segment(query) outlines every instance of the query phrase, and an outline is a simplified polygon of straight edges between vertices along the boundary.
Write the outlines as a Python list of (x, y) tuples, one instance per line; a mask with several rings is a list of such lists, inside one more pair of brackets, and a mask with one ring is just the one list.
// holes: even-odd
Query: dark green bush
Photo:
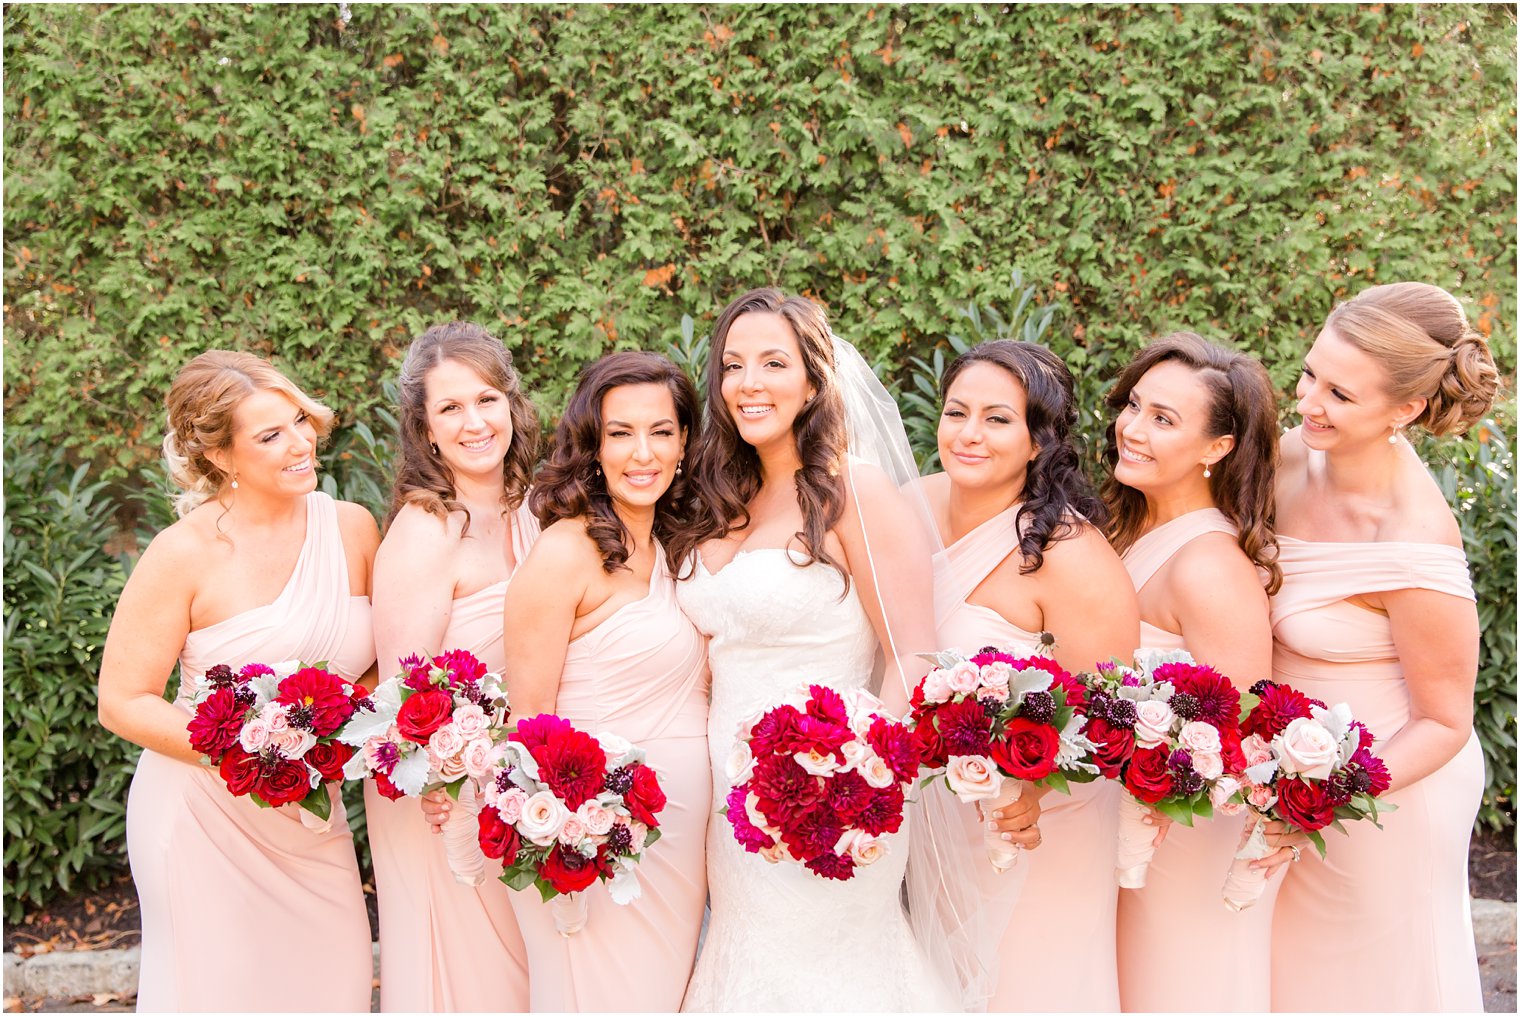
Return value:
[(12, 427), (5, 440), (4, 741), (5, 914), (8, 921), (19, 921), (24, 907), (42, 904), (57, 893), (95, 889), (124, 867), (125, 797), (139, 749), (102, 729), (96, 721), (96, 684), (101, 650), (115, 603), (125, 580), (123, 565), (104, 548), (114, 534), (113, 507), (100, 482), (88, 482), (86, 466), (70, 468), (57, 448), (51, 448), (33, 431)]

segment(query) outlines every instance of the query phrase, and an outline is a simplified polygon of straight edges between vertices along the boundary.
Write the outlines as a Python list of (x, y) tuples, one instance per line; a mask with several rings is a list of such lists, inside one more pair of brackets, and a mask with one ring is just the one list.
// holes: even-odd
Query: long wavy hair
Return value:
[(755, 449), (741, 438), (722, 395), (722, 360), (730, 327), (745, 313), (779, 314), (790, 326), (798, 342), (802, 363), (816, 395), (801, 408), (791, 427), (801, 463), (795, 478), (797, 502), (803, 516), (803, 529), (796, 534), (807, 555), (806, 565), (818, 560), (838, 570), (848, 588), (849, 572), (825, 550), (825, 538), (844, 513), (845, 483), (841, 476), (847, 444), (843, 399), (835, 382), (833, 339), (823, 309), (805, 297), (785, 296), (775, 288), (760, 288), (741, 295), (722, 310), (714, 326), (704, 379), (707, 426), (691, 460), (695, 494), (693, 525), (676, 540), (674, 556), (684, 573), (693, 550), (704, 542), (746, 527), (750, 521), (749, 504), (761, 488), (760, 460)]
[[(663, 355), (643, 351), (610, 353), (584, 368), (553, 436), (552, 450), (540, 468), (528, 500), (530, 508), (545, 528), (556, 520), (583, 517), (587, 523), (587, 533), (596, 544), (608, 574), (624, 568), (631, 551), (631, 535), (615, 509), (598, 465), (604, 427), (603, 404), (605, 396), (616, 387), (654, 383), (666, 387), (674, 403), (678, 424), (686, 430), (688, 450), (701, 437), (695, 388), (684, 372)], [(668, 562), (677, 560), (673, 544), (690, 526), (688, 470), (682, 470), (657, 502), (653, 534), (665, 551)]]
[(1107, 472), (1100, 492), (1112, 515), (1106, 532), (1116, 550), (1122, 554), (1139, 538), (1149, 517), (1145, 494), (1118, 481), (1113, 473), (1118, 459), (1116, 419), (1127, 405), (1133, 389), (1148, 371), (1162, 362), (1174, 361), (1193, 371), (1209, 396), (1208, 438), (1232, 435), (1236, 441), (1230, 453), (1211, 467), (1210, 492), (1218, 509), (1238, 528), (1238, 544), (1249, 560), (1266, 573), (1265, 589), (1272, 595), (1281, 585), (1274, 526), (1274, 481), (1278, 451), (1277, 398), (1266, 370), (1255, 358), (1210, 342), (1191, 332), (1176, 332), (1150, 343), (1122, 370), (1106, 399), (1111, 418), (1107, 427), (1104, 461)]
[(390, 506), (386, 521), (387, 527), (404, 505), (413, 503), (444, 519), (455, 510), (466, 515), (462, 533), (469, 531), (469, 512), (458, 499), (455, 474), (428, 439), (426, 376), (431, 369), (452, 360), (472, 369), (485, 383), (507, 395), (513, 434), (505, 455), (501, 501), (504, 513), (515, 510), (525, 497), (537, 459), (541, 430), (535, 409), (521, 388), (521, 379), (505, 346), (482, 327), (471, 323), (457, 321), (431, 326), (411, 344), (402, 366), (399, 381), (399, 417), (400, 447)]
[(258, 390), (277, 391), (306, 413), (320, 442), (329, 435), (336, 420), (333, 412), (310, 397), (269, 362), (248, 352), (212, 349), (193, 358), (180, 369), (166, 397), (167, 423), (162, 449), (167, 470), (181, 493), (174, 497), (175, 512), (182, 517), (215, 495), (233, 478), (212, 461), (210, 453), (231, 448), (234, 436), (234, 411), (243, 400)]
[(1082, 518), (1100, 527), (1107, 521), (1107, 510), (1081, 470), (1079, 454), (1070, 434), (1078, 419), (1073, 378), (1063, 361), (1048, 349), (1032, 343), (1005, 339), (985, 342), (960, 355), (945, 372), (941, 382), (940, 396), (942, 405), (959, 374), (975, 363), (985, 363), (1005, 370), (1026, 394), (1026, 424), (1036, 451), (1027, 468), (1021, 506), (1014, 520), (1023, 562), (1021, 574), (1035, 573), (1043, 564), (1043, 553), (1051, 544), (1078, 534)]

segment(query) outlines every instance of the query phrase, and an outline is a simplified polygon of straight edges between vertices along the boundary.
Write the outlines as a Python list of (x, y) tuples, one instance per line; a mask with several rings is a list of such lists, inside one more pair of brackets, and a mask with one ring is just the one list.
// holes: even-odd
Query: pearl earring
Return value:
[(230, 485), (235, 492), (239, 487), (235, 474), (232, 479)]
[(1210, 468), (1210, 464), (1204, 462), (1204, 467), (1203, 474), (1204, 478), (1210, 478), (1212, 474)]
[(439, 454), (439, 449), (436, 443), (430, 443), (429, 447), (430, 447), (432, 454), (436, 456)]
[(1388, 438), (1388, 443), (1391, 445), (1396, 445), (1398, 441), (1399, 433), (1400, 428), (1395, 424), (1393, 431)]
[(683, 468), (679, 463), (675, 471), (675, 476), (679, 478), (683, 475)]

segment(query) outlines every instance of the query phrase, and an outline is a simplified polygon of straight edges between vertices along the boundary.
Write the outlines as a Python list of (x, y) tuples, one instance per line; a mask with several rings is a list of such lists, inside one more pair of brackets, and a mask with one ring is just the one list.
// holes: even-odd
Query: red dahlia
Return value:
[(188, 725), (191, 746), (198, 752), (217, 762), (233, 746), (238, 743), (239, 734), (248, 710), (247, 704), (238, 703), (234, 688), (224, 687), (213, 693), (200, 703)]
[(1242, 736), (1258, 735), (1269, 742), (1286, 728), (1293, 719), (1310, 717), (1310, 701), (1298, 691), (1285, 684), (1276, 684), (1264, 689), (1257, 704), (1241, 724)]
[(351, 718), (354, 711), (353, 701), (348, 694), (349, 682), (325, 670), (307, 667), (297, 671), (279, 682), (277, 701), (294, 708), (304, 707), (310, 710), (311, 716), (310, 728), (312, 733), (321, 738), (330, 735)]

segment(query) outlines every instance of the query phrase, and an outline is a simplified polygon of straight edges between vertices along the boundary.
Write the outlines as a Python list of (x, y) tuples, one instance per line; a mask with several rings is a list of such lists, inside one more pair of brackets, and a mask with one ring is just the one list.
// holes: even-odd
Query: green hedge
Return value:
[(1374, 282), (1414, 277), (1450, 286), (1467, 300), (1508, 368), (1514, 365), (1515, 38), (1511, 10), (1499, 5), (1374, 5), (1369, 7), (729, 6), (354, 6), (346, 24), (333, 6), (8, 6), (5, 10), (6, 416), (42, 428), (113, 481), (130, 479), (154, 459), (164, 385), (190, 353), (223, 344), (269, 353), (301, 374), (350, 421), (365, 419), (408, 337), (443, 315), (492, 323), (519, 353), (529, 383), (557, 406), (579, 363), (614, 346), (636, 346), (674, 335), (684, 313), (704, 326), (735, 291), (767, 281), (826, 301), (843, 333), (901, 365), (943, 337), (951, 302), (994, 302), (1016, 266), (1068, 307), (1074, 369), (1098, 371), (1152, 333), (1179, 326), (1235, 337), (1286, 378), (1335, 298)]

